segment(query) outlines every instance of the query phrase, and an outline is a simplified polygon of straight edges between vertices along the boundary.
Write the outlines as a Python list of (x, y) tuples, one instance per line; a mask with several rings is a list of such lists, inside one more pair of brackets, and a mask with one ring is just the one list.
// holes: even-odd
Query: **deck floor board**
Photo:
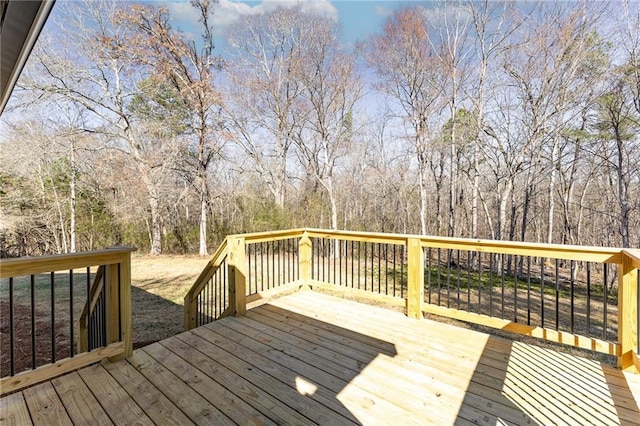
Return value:
[(100, 363), (0, 399), (0, 424), (92, 423), (97, 424), (232, 424), (272, 425), (429, 424), (438, 425), (503, 424), (526, 425), (564, 424), (573, 425), (640, 424), (640, 378), (620, 371), (609, 365), (544, 348), (428, 320), (410, 320), (402, 313), (310, 291), (300, 291), (250, 309), (244, 317), (230, 317), (134, 351), (134, 356), (126, 361)]

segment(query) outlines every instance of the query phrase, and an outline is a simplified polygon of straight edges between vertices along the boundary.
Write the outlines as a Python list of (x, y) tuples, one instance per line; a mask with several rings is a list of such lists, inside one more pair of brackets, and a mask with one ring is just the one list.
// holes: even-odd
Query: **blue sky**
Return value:
[[(335, 17), (341, 23), (342, 31), (342, 39), (345, 44), (351, 44), (364, 39), (380, 31), (385, 19), (392, 11), (401, 7), (413, 4), (428, 4), (429, 2), (416, 0), (406, 1), (345, 0), (270, 0), (252, 1), (220, 0), (214, 18), (214, 25), (216, 29), (216, 40), (219, 47), (224, 48), (224, 33), (236, 23), (240, 16), (260, 13), (279, 7), (301, 4), (303, 9), (311, 13), (316, 13)], [(171, 12), (174, 27), (179, 28), (186, 32), (198, 34), (194, 26), (197, 22), (193, 8), (188, 4), (188, 0), (165, 2)]]

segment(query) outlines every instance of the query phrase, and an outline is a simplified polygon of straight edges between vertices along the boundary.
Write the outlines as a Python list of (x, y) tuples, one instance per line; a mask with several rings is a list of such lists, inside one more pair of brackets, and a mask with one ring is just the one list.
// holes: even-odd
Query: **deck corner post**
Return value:
[(638, 349), (638, 268), (633, 265), (633, 260), (623, 252), (618, 288), (618, 339), (621, 349), (618, 359), (618, 367), (625, 371), (636, 373), (639, 372), (634, 361), (635, 353)]
[(132, 315), (132, 308), (131, 273), (131, 252), (127, 252), (122, 255), (122, 260), (120, 264), (120, 323), (121, 333), (120, 338), (124, 343), (124, 351), (123, 355), (126, 359), (133, 355)]
[(299, 242), (299, 269), (300, 279), (304, 287), (307, 288), (309, 287), (312, 277), (312, 242), (305, 230)]
[(229, 305), (232, 309), (235, 316), (242, 316), (246, 314), (246, 251), (245, 238), (242, 236), (235, 236), (228, 239), (229, 246), (228, 253), (228, 264), (229, 272), (228, 277), (229, 301)]
[(193, 295), (189, 292), (184, 298), (184, 331), (190, 330), (196, 327), (196, 310), (195, 301)]
[(407, 316), (414, 319), (423, 319), (422, 310), (424, 299), (424, 258), (420, 238), (408, 238), (407, 243), (407, 254), (408, 258), (407, 277)]

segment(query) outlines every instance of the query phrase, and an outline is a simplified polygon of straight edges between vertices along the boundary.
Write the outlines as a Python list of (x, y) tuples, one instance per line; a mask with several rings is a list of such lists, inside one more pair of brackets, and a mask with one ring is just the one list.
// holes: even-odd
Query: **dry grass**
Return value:
[(134, 345), (137, 347), (175, 335), (183, 331), (183, 299), (186, 294), (208, 261), (208, 258), (197, 256), (133, 256), (132, 261), (132, 309)]

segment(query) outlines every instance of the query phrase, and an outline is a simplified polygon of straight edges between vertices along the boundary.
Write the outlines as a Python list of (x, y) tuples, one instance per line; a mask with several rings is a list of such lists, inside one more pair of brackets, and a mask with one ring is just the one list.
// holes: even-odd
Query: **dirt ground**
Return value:
[[(183, 331), (183, 298), (207, 262), (207, 258), (196, 256), (166, 256), (156, 257), (135, 255), (132, 259), (132, 311), (134, 347), (140, 347), (174, 335)], [(32, 369), (31, 318), (31, 308), (29, 303), (24, 301), (15, 303), (14, 308), (14, 373)], [(35, 328), (36, 366), (51, 363), (52, 357), (50, 307), (48, 294), (42, 294), (42, 301), (38, 301), (35, 308)], [(59, 293), (56, 298), (60, 298), (56, 304), (56, 318), (54, 326), (55, 340), (55, 356), (56, 360), (68, 357), (72, 346), (77, 347), (77, 326), (73, 345), (70, 339), (70, 330), (67, 309), (68, 298)], [(5, 299), (0, 302), (0, 377), (8, 376), (10, 371), (9, 344), (10, 337), (9, 322), (9, 304)], [(79, 312), (86, 297), (77, 297), (74, 301), (76, 305), (75, 319), (79, 319)]]

